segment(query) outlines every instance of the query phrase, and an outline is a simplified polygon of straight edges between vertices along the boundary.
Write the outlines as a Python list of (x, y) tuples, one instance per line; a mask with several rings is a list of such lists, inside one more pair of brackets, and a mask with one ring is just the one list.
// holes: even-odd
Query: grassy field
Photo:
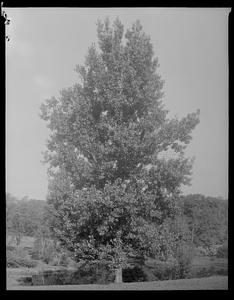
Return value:
[(127, 283), (117, 284), (101, 285), (95, 284), (79, 285), (45, 286), (11, 286), (6, 289), (11, 290), (228, 290), (228, 276), (213, 276), (211, 277), (203, 278), (173, 280), (150, 282)]

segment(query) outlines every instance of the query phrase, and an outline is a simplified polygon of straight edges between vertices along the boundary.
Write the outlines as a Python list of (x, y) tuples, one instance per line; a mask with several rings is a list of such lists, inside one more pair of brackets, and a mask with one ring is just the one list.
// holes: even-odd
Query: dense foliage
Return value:
[[(49, 171), (50, 179), (48, 202), (54, 207), (57, 221), (54, 231), (62, 243), (75, 253), (77, 260), (97, 261), (106, 259), (113, 268), (125, 267), (130, 256), (146, 254), (156, 256), (170, 252), (169, 243), (163, 234), (168, 232), (163, 226), (165, 220), (175, 215), (175, 200), (179, 197), (181, 185), (189, 183), (192, 161), (184, 157), (184, 150), (191, 140), (191, 133), (199, 121), (198, 116), (199, 112), (192, 113), (180, 120), (167, 118), (167, 111), (162, 104), (163, 82), (158, 73), (158, 60), (154, 56), (153, 47), (148, 36), (143, 31), (139, 20), (124, 34), (124, 27), (117, 18), (112, 25), (107, 18), (104, 22), (98, 21), (97, 28), (99, 49), (93, 44), (89, 49), (84, 66), (76, 66), (81, 80), (72, 87), (61, 91), (61, 97), (47, 100), (41, 107), (41, 117), (46, 121), (51, 132), (45, 159), (50, 165)], [(163, 155), (170, 149), (174, 156), (167, 158)], [(163, 245), (159, 241), (165, 241)]]

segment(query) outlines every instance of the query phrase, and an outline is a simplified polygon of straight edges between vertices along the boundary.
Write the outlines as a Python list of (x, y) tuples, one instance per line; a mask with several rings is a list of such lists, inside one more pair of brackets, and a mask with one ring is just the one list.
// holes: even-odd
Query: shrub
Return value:
[(64, 252), (62, 252), (60, 256), (60, 258), (59, 265), (62, 266), (67, 267), (69, 262), (69, 260), (68, 253)]
[(51, 262), (53, 259), (55, 255), (56, 250), (53, 244), (53, 243), (54, 242), (49, 239), (45, 239), (42, 243), (42, 239), (39, 237), (34, 241), (34, 245), (33, 249), (31, 253), (31, 257), (36, 260), (43, 260), (43, 262), (47, 263), (47, 264)]
[(13, 258), (28, 258), (28, 254), (27, 251), (23, 250), (25, 249), (20, 248), (16, 248), (12, 250), (7, 250), (7, 259), (10, 258), (8, 259)]
[(34, 260), (40, 260), (41, 256), (39, 252), (34, 250), (31, 252), (31, 258)]
[(74, 268), (77, 269), (79, 265), (72, 257), (68, 257), (68, 265), (66, 265), (70, 268)]
[(14, 251), (16, 248), (13, 246), (8, 245), (7, 247), (6, 245), (6, 250), (9, 251)]
[(41, 258), (41, 241), (38, 237), (37, 239), (35, 239), (32, 252), (31, 255), (32, 258), (36, 260), (42, 259)]
[(214, 271), (214, 267), (212, 266), (208, 267), (204, 267), (199, 269), (195, 272), (194, 271), (193, 277), (199, 278), (213, 276), (211, 275), (215, 275)]
[(210, 245), (208, 249), (209, 249), (208, 252), (208, 256), (216, 256), (217, 254), (217, 252), (220, 247), (220, 245)]
[(177, 275), (179, 279), (189, 278), (191, 274), (193, 257), (194, 257), (194, 249), (192, 245), (184, 243), (182, 243), (177, 249), (175, 255), (175, 257), (177, 261), (177, 268), (176, 266), (177, 271)]
[(60, 258), (58, 254), (56, 253), (50, 263), (50, 265), (54, 266), (58, 266), (60, 261)]
[(71, 283), (78, 284), (106, 284), (110, 283), (114, 281), (114, 274), (109, 268), (106, 264), (96, 263), (87, 263), (82, 265), (81, 265), (77, 271), (71, 273), (71, 278), (68, 279), (69, 284), (73, 284)]
[(154, 264), (154, 267), (152, 271), (153, 274), (156, 278), (156, 280), (168, 280), (175, 279), (179, 278), (178, 273), (178, 266), (176, 263), (170, 262), (159, 262), (159, 261)]
[(37, 262), (33, 260), (25, 258), (23, 259), (24, 258), (18, 260), (20, 266), (22, 267), (33, 268), (37, 266)]
[(33, 251), (33, 248), (31, 247), (24, 247), (23, 250), (28, 251), (26, 252), (30, 255), (32, 255)]
[(50, 244), (46, 245), (46, 246), (43, 252), (41, 257), (43, 261), (44, 262), (48, 264), (52, 261), (56, 251), (53, 245), (52, 244), (51, 242)]
[(198, 246), (197, 249), (197, 254), (200, 256), (208, 256), (209, 254), (209, 250), (208, 249), (203, 247), (204, 246)]
[(154, 275), (152, 268), (153, 267), (146, 266), (148, 265), (144, 265), (143, 264), (142, 269), (146, 278), (145, 282), (146, 281), (150, 282), (151, 281), (155, 281), (159, 279)]
[(64, 285), (68, 284), (72, 285), (83, 284), (91, 284), (95, 283), (100, 284), (106, 284), (113, 281), (114, 277), (110, 271), (106, 266), (98, 264), (85, 264), (76, 271), (66, 270), (50, 271), (46, 271), (40, 274), (32, 275), (32, 279), (33, 285)]
[(200, 269), (195, 272), (194, 271), (193, 277), (199, 278), (203, 277), (207, 277), (211, 276), (220, 275), (224, 276), (228, 275), (228, 271), (227, 268), (223, 268), (217, 267), (214, 265), (210, 265), (212, 266), (204, 267)]
[(123, 269), (123, 282), (139, 282), (146, 281), (147, 279), (147, 277), (142, 268), (136, 266), (132, 268), (129, 268)]
[(95, 275), (93, 279), (95, 279), (95, 282), (93, 283), (102, 284), (106, 284), (114, 282), (115, 277), (114, 272), (107, 266), (109, 265), (99, 263), (95, 266), (94, 264), (94, 273)]
[(8, 258), (7, 257), (7, 261), (6, 266), (9, 268), (19, 268), (20, 266), (20, 264), (17, 259), (16, 259), (12, 257)]
[(217, 251), (216, 256), (220, 258), (228, 258), (228, 244), (227, 242), (225, 243), (221, 246), (219, 247)]
[(70, 258), (71, 254), (67, 251), (58, 252), (54, 251), (53, 254), (53, 255), (50, 260), (49, 263), (54, 266), (62, 266), (66, 267), (68, 266), (75, 267), (77, 264)]
[(228, 275), (228, 268), (223, 268), (225, 269), (220, 269), (216, 270), (216, 273), (217, 275), (226, 276)]
[(7, 267), (11, 268), (15, 268), (24, 267), (32, 268), (37, 266), (37, 263), (29, 257), (28, 253), (24, 250), (19, 248), (12, 251), (7, 251)]

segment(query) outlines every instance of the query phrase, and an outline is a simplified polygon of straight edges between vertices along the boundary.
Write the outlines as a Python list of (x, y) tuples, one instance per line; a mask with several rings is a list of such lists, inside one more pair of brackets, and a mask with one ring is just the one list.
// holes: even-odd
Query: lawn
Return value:
[(126, 283), (118, 284), (100, 285), (96, 284), (78, 285), (70, 285), (48, 286), (12, 286), (8, 287), (8, 290), (228, 290), (228, 276), (213, 276), (212, 277), (202, 278), (171, 280), (151, 282)]

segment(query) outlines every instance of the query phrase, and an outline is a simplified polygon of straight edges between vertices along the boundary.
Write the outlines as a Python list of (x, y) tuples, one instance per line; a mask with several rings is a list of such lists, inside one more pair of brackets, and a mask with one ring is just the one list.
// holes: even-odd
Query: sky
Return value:
[(165, 95), (163, 99), (165, 106), (169, 111), (169, 116), (183, 117), (190, 113), (200, 109), (200, 122), (193, 132), (193, 139), (186, 151), (187, 157), (195, 157), (191, 186), (183, 187), (184, 194), (200, 193), (209, 196), (228, 198), (228, 18), (230, 8), (94, 8), (4, 8), (10, 20), (10, 25), (5, 27), (10, 40), (6, 45), (6, 191), (19, 198), (26, 196), (35, 199), (46, 199), (47, 189), (47, 166), (42, 163), (43, 157), (42, 152), (46, 150), (46, 142), (49, 136), (49, 132), (44, 121), (39, 118), (40, 111), (39, 107), (45, 100), (53, 96), (58, 96), (61, 89), (72, 86), (78, 79), (78, 74), (74, 71), (76, 64), (83, 64), (88, 48), (93, 42), (97, 42), (96, 21), (109, 16), (111, 20), (118, 16), (124, 25), (125, 29), (131, 27), (132, 23), (139, 19), (145, 32), (150, 35), (156, 57), (158, 57), (160, 65), (158, 72), (165, 81), (164, 90)]

